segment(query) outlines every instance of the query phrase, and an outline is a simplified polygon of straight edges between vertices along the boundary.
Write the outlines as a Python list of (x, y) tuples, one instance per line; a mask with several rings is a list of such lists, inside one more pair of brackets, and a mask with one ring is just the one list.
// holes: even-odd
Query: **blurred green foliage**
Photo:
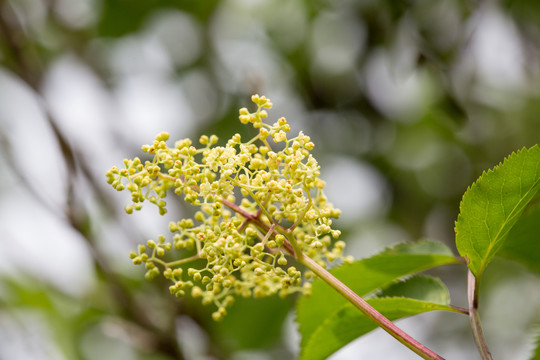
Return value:
[[(28, 346), (28, 319), (20, 314), (37, 313), (46, 330), (34, 332), (42, 358), (75, 358), (171, 359), (211, 357), (240, 359), (245, 348), (283, 358), (293, 358), (295, 350), (282, 336), (285, 317), (293, 304), (288, 300), (242, 301), (222, 324), (212, 324), (205, 309), (187, 300), (180, 301), (168, 295), (166, 283), (144, 281), (128, 264), (126, 249), (146, 236), (130, 228), (121, 210), (125, 200), (103, 188), (105, 169), (121, 160), (112, 156), (132, 156), (141, 144), (136, 135), (142, 125), (166, 124), (174, 138), (214, 133), (225, 139), (237, 130), (237, 108), (248, 105), (252, 92), (271, 97), (279, 114), (284, 113), (295, 131), (304, 130), (316, 144), (315, 154), (324, 168), (343, 156), (379, 175), (366, 191), (382, 192), (383, 209), (339, 224), (357, 258), (398, 241), (430, 237), (453, 245), (453, 226), (462, 194), (473, 180), (513, 151), (540, 141), (540, 60), (540, 6), (536, 0), (478, 2), (458, 1), (297, 1), (273, 0), (175, 1), (80, 0), (74, 1), (0, 0), (0, 81), (18, 83), (38, 101), (61, 157), (58, 162), (66, 165), (66, 192), (57, 199), (49, 199), (33, 187), (34, 179), (22, 170), (18, 159), (26, 150), (10, 131), (25, 122), (33, 129), (33, 120), (18, 114), (18, 100), (7, 85), (2, 94), (0, 118), (1, 172), (0, 203), (10, 210), (9, 195), (16, 183), (26, 195), (48, 206), (49, 211), (57, 213), (73, 234), (71, 241), (83, 241), (96, 271), (93, 285), (76, 296), (18, 265), (5, 273), (0, 284), (0, 358), (17, 355), (16, 341)], [(50, 84), (67, 60), (83, 69), (110, 104), (102, 105), (108, 120), (97, 121), (102, 138), (84, 134), (84, 124), (62, 118), (62, 112), (51, 106), (54, 87)], [(145, 112), (136, 105), (153, 94), (158, 83), (179, 90), (166, 99), (161, 91), (155, 101), (155, 118), (132, 125), (113, 110), (126, 95), (132, 118)], [(188, 318), (207, 341), (202, 345), (184, 342), (179, 319)], [(160, 122), (160, 108), (185, 103), (185, 117), (173, 122)], [(98, 147), (88, 147), (72, 132), (76, 127)], [(84, 79), (66, 76), (74, 95)], [(99, 155), (105, 164), (102, 172), (91, 166)], [(68, 98), (61, 106), (79, 107), (78, 98)], [(2, 248), (10, 247), (11, 237), (3, 233)], [(107, 237), (124, 244), (112, 251)], [(517, 248), (507, 250), (508, 257), (523, 256)], [(353, 184), (364, 184), (363, 180), (345, 172)], [(399, 239), (386, 239), (388, 233), (406, 234)], [(8, 324), (19, 321), (21, 331), (13, 331)], [(365, 236), (373, 227), (382, 231), (372, 233), (370, 243)], [(142, 98), (129, 98), (131, 90), (143, 94)], [(178, 213), (190, 212), (177, 203)], [(129, 87), (142, 76), (138, 88)], [(7, 182), (7, 175), (15, 175), (15, 182)], [(156, 133), (145, 134), (149, 142)]]

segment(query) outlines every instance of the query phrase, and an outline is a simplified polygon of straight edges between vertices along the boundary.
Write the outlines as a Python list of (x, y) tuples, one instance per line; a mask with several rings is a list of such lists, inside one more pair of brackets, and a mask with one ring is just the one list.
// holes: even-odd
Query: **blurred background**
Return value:
[[(223, 140), (239, 131), (238, 107), (250, 106), (250, 94), (260, 93), (274, 102), (269, 118), (287, 117), (294, 133), (302, 130), (313, 138), (330, 200), (344, 213), (338, 223), (351, 255), (362, 259), (398, 242), (428, 238), (444, 242), (455, 250), (453, 228), (463, 191), (485, 170), (497, 164), (511, 152), (540, 142), (540, 2), (533, 0), (479, 1), (269, 0), (0, 0), (0, 359), (122, 359), (153, 360), (180, 359), (296, 359), (299, 338), (294, 323), (294, 299), (239, 300), (222, 323), (213, 323), (207, 309), (188, 298), (179, 300), (168, 294), (166, 280), (145, 281), (142, 269), (132, 265), (127, 253), (138, 244), (167, 232), (167, 223), (190, 213), (183, 204), (170, 201), (169, 213), (162, 217), (152, 205), (128, 217), (122, 208), (131, 201), (128, 193), (117, 193), (106, 183), (105, 172), (125, 158), (141, 155), (140, 145), (150, 143), (158, 132), (168, 131), (173, 139), (216, 133)], [(540, 283), (538, 275), (502, 258), (487, 270), (481, 297), (481, 313), (488, 342), (496, 359), (527, 359), (534, 343), (531, 333), (540, 318)], [(479, 359), (466, 316), (432, 313), (399, 322), (400, 326), (448, 359)], [(376, 331), (337, 352), (332, 359), (411, 359), (417, 357), (383, 332)], [(466, 306), (466, 271), (462, 265), (432, 271), (448, 284), (454, 305)]]

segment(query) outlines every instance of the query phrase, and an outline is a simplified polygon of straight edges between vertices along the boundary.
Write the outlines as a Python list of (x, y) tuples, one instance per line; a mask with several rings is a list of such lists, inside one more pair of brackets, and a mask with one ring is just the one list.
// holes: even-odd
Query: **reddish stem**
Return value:
[[(370, 305), (361, 297), (309, 257), (302, 253), (295, 254), (293, 247), (287, 239), (284, 244), (285, 249), (301, 263), (312, 271), (319, 277), (337, 291), (360, 310), (365, 315), (373, 321), (379, 326), (411, 350), (424, 359), (440, 360), (444, 360), (444, 358), (435, 353), (399, 328)], [(272, 232), (278, 234), (274, 227), (267, 224), (258, 217), (242, 209), (235, 204), (223, 199), (222, 202), (227, 207), (243, 216), (246, 220), (252, 222), (266, 232)]]

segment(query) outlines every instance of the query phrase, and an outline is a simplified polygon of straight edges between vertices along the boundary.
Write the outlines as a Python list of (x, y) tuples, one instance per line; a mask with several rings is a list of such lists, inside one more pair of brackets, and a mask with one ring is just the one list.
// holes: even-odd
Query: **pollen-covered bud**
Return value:
[(172, 270), (171, 268), (167, 268), (163, 271), (163, 276), (167, 279), (171, 279), (172, 281), (173, 277), (172, 274)]
[(183, 269), (182, 268), (178, 268), (173, 270), (172, 275), (176, 278), (181, 278), (183, 271)]
[(312, 247), (318, 249), (322, 248), (324, 246), (322, 242), (318, 240), (314, 241), (311, 244)]
[(155, 139), (158, 141), (167, 141), (169, 138), (169, 133), (165, 132), (162, 132), (158, 134)]
[(297, 274), (298, 271), (297, 270), (294, 266), (292, 266), (287, 269), (287, 274), (288, 272), (289, 276), (293, 276)]
[(170, 222), (169, 225), (169, 231), (171, 232), (175, 232), (179, 230), (178, 224), (175, 222)]
[(148, 270), (145, 275), (145, 278), (149, 280), (154, 279), (160, 273), (158, 268), (153, 268), (149, 270)]
[(156, 250), (156, 255), (159, 257), (163, 257), (165, 254), (165, 249), (161, 247), (157, 247)]
[(223, 319), (227, 313), (225, 308), (224, 307), (220, 307), (217, 312), (212, 313), (212, 316), (213, 320), (218, 322), (222, 320), (224, 320)]
[(279, 234), (275, 236), (275, 239), (276, 243), (279, 247), (283, 246), (285, 239), (285, 237), (283, 235)]
[(203, 292), (201, 288), (196, 286), (195, 285), (192, 289), (191, 294), (194, 298), (197, 298), (202, 296)]
[(217, 143), (219, 139), (218, 138), (216, 135), (211, 135), (209, 139), (209, 144), (212, 145), (216, 144)]
[(273, 141), (277, 143), (282, 142), (288, 139), (285, 132), (281, 130), (279, 132), (274, 134), (273, 137)]
[(208, 136), (204, 135), (203, 135), (199, 138), (199, 142), (203, 145), (207, 145), (209, 143), (209, 139)]

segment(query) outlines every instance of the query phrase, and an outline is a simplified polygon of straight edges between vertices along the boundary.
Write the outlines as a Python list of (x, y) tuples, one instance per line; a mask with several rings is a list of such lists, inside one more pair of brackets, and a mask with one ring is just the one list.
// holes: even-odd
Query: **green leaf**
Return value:
[(447, 288), (440, 279), (424, 275), (416, 275), (404, 281), (396, 283), (383, 290), (378, 296), (379, 298), (390, 297), (404, 297), (416, 299), (443, 305), (448, 305), (450, 302), (450, 296)]
[(530, 360), (540, 360), (540, 328), (539, 328), (536, 333), (536, 340), (535, 349), (533, 354)]
[(460, 207), (460, 213), (456, 222), (456, 243), (459, 253), (468, 259), (468, 265), (473, 274), (478, 278), (494, 256), (501, 248), (510, 231), (527, 205), (533, 198), (540, 187), (540, 147), (537, 145), (529, 149), (523, 149), (511, 155), (495, 168), (484, 173), (464, 194)]
[[(300, 360), (319, 360), (324, 359), (350, 342), (363, 335), (375, 329), (378, 326), (365, 316), (355, 307), (351, 304), (347, 303), (337, 310), (329, 317), (323, 320), (308, 341), (302, 349)], [(405, 317), (435, 310), (439, 310), (456, 311), (447, 305), (440, 304), (419, 300), (407, 298), (391, 297), (393, 298), (379, 298), (369, 299), (368, 303), (392, 321)]]
[[(80, 302), (45, 284), (40, 280), (25, 274), (19, 274), (17, 278), (12, 278), (0, 276), (0, 284), (7, 295), (5, 299), (0, 298), (0, 307), (5, 306), (12, 311), (15, 318), (18, 312), (30, 312), (36, 314), (45, 321), (52, 341), (65, 358), (70, 359), (77, 359), (81, 358), (77, 345), (82, 333), (89, 327), (105, 315), (102, 309), (96, 309), (90, 303), (82, 307)], [(26, 333), (24, 320), (21, 324), (22, 334)]]
[[(435, 267), (460, 262), (457, 258), (453, 256), (451, 250), (443, 244), (424, 240), (416, 243), (400, 244), (372, 257), (365, 259), (333, 269), (331, 273), (357, 294), (363, 296), (385, 288), (396, 282), (402, 277)], [(322, 280), (318, 279), (313, 284), (311, 296), (301, 298), (297, 308), (297, 318), (302, 336), (302, 346), (306, 345), (323, 320), (329, 318), (348, 301)]]
[(530, 270), (535, 272), (540, 275), (540, 242), (539, 238), (540, 230), (540, 206), (525, 212), (509, 233), (508, 238), (500, 252), (500, 256), (519, 262)]
[(238, 298), (230, 309), (229, 307), (227, 316), (220, 322), (211, 324), (215, 331), (214, 336), (219, 342), (223, 349), (229, 352), (236, 351), (240, 349), (251, 349), (262, 348), (280, 341), (283, 324), (291, 306), (291, 302), (287, 299), (283, 299), (277, 296), (267, 297), (268, 298), (252, 299)]

